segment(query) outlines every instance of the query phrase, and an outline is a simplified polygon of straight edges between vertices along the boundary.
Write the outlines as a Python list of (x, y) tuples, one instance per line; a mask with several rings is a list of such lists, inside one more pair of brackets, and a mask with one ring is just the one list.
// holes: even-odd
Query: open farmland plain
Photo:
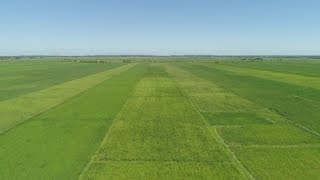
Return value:
[(283, 58), (247, 59), (232, 57), (211, 58), (187, 57), (112, 57), (47, 58), (43, 57), (38, 59), (0, 60), (0, 179), (320, 179), (320, 60), (297, 58)]

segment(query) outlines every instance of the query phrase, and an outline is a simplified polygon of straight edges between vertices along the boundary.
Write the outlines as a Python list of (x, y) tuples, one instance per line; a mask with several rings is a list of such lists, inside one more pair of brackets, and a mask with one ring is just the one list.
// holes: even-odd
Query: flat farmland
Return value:
[(0, 179), (320, 179), (320, 60), (300, 58), (265, 58), (261, 60), (244, 60), (240, 57), (134, 57), (116, 58), (108, 57), (95, 59), (94, 57), (64, 57), (48, 58), (44, 57), (39, 59), (0, 60)]

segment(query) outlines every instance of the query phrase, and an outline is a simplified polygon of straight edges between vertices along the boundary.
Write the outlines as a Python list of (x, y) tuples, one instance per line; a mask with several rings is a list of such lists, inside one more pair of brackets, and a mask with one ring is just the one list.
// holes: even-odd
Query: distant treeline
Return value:
[[(111, 61), (105, 60), (89, 60), (91, 59), (87, 60), (76, 60), (78, 59), (71, 60), (65, 59), (65, 61), (77, 62), (84, 63), (111, 63)], [(133, 61), (129, 60), (122, 60), (123, 63), (130, 63)]]

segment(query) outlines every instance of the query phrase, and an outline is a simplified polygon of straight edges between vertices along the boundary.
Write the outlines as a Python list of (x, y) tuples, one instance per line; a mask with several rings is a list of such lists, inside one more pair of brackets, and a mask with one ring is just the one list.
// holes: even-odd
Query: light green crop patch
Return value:
[(203, 93), (195, 93), (191, 92), (193, 93), (188, 93), (193, 102), (197, 105), (201, 112), (210, 112), (214, 113), (227, 112), (243, 112), (248, 111), (254, 107), (254, 104), (242, 98), (231, 93), (223, 92)]
[(173, 97), (178, 96), (183, 96), (182, 92), (179, 90), (177, 86), (173, 80), (167, 77), (163, 76), (154, 76), (152, 77), (144, 77), (135, 89), (134, 94), (134, 96), (146, 97), (151, 96), (169, 96)]
[(310, 77), (301, 75), (285, 73), (268, 71), (266, 70), (261, 70), (250, 68), (241, 67), (226, 65), (211, 65), (211, 67), (224, 70), (231, 72), (237, 73), (239, 74), (253, 76), (266, 79), (292, 84), (296, 85), (309, 87), (317, 89), (320, 89), (320, 78), (318, 77)]
[(298, 145), (302, 145), (315, 144), (319, 144), (320, 148), (320, 138), (317, 136), (301, 130), (295, 127), (288, 125), (271, 125), (261, 126), (257, 125), (255, 126), (229, 127), (223, 127), (219, 129), (219, 133), (223, 138), (227, 144), (236, 146), (239, 145)]
[(5, 132), (31, 118), (38, 114), (56, 106), (62, 103), (68, 99), (78, 94), (83, 92), (107, 79), (117, 75), (129, 69), (136, 64), (129, 64), (123, 66), (92, 75), (82, 78), (70, 81), (57, 85), (35, 92), (21, 96), (11, 99), (0, 102), (0, 134)]
[(161, 98), (133, 98), (129, 100), (127, 104), (113, 124), (95, 158), (96, 161), (119, 160), (137, 160), (160, 161), (222, 161), (226, 158), (210, 132), (198, 114), (184, 97), (163, 97)]
[(222, 163), (200, 162), (157, 162), (135, 161), (128, 162), (118, 161), (109, 161), (105, 162), (97, 162), (93, 164), (88, 171), (89, 173), (85, 174), (81, 179), (112, 179), (116, 177), (116, 179), (241, 179), (239, 172), (233, 167), (231, 163)]
[(134, 96), (139, 97), (179, 97), (183, 96), (183, 94), (178, 87), (176, 83), (173, 79), (168, 76), (164, 67), (159, 65), (151, 64), (149, 67), (148, 71), (145, 75), (143, 79), (139, 82), (134, 91)]
[(240, 160), (256, 179), (320, 179), (320, 147), (293, 147), (282, 148), (272, 147), (238, 147), (233, 149), (235, 153)]
[(197, 77), (190, 73), (179, 68), (175, 67), (174, 67), (171, 65), (166, 65), (167, 68), (169, 73), (171, 74), (178, 83), (183, 90), (187, 93), (207, 93), (214, 92), (218, 93), (225, 92), (225, 90), (223, 88), (219, 87), (216, 85), (201, 78)]
[(226, 91), (224, 89), (211, 84), (208, 84), (208, 82), (206, 82), (196, 79), (191, 81), (190, 79), (181, 79), (180, 77), (179, 81), (182, 88), (183, 87), (184, 88), (186, 93), (200, 93), (217, 92), (222, 92)]
[(255, 107), (255, 104), (249, 101), (231, 93), (227, 92), (223, 89), (212, 83), (201, 78), (195, 76), (188, 72), (176, 67), (168, 66), (168, 70), (174, 77), (182, 88), (184, 88), (186, 93), (197, 106), (201, 112), (217, 112), (215, 113), (224, 112), (237, 112), (248, 111), (249, 108)]
[(269, 124), (273, 124), (269, 121), (268, 121), (257, 114), (256, 113), (248, 112), (224, 112), (220, 113), (202, 113), (203, 115), (208, 121), (210, 125), (221, 125), (219, 126), (228, 125), (244, 125), (259, 124), (264, 125)]

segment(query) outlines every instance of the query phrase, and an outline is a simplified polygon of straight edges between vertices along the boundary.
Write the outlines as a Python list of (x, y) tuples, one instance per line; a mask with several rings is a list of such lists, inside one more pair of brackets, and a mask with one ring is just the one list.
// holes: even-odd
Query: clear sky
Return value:
[(187, 54), (238, 55), (320, 55), (320, 0), (0, 0), (0, 55), (61, 55), (128, 54), (150, 54), (154, 55)]

